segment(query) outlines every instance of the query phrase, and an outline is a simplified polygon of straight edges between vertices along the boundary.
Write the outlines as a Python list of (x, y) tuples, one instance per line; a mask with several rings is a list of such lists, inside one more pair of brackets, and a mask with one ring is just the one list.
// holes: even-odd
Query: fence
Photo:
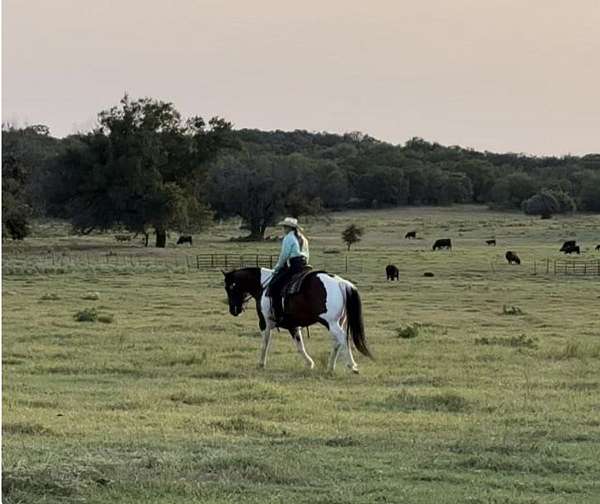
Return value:
[[(258, 254), (244, 254), (220, 253), (189, 255), (179, 255), (167, 257), (157, 257), (128, 254), (107, 254), (103, 255), (85, 254), (69, 254), (67, 255), (50, 253), (45, 255), (31, 256), (3, 256), (3, 273), (8, 274), (15, 274), (19, 272), (36, 270), (47, 273), (86, 269), (87, 268), (134, 268), (155, 266), (168, 268), (173, 267), (189, 270), (207, 271), (218, 269), (228, 270), (246, 267), (254, 267), (273, 268), (278, 259), (278, 255)], [(363, 266), (362, 257), (315, 255), (311, 257), (311, 264), (318, 269), (324, 269), (334, 273), (363, 272)]]
[(533, 269), (533, 274), (542, 273), (560, 275), (580, 275), (584, 276), (589, 275), (591, 276), (596, 275), (600, 276), (600, 260), (567, 260), (563, 259), (555, 260), (546, 259), (542, 261), (534, 260)]

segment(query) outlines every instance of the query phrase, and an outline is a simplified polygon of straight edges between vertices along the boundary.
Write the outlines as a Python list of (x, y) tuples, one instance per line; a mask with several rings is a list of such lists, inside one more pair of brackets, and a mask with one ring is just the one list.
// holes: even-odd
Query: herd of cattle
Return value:
[[(564, 242), (559, 251), (565, 254), (571, 254), (575, 253), (579, 255), (581, 252), (581, 247), (576, 242), (576, 240), (569, 240)], [(452, 248), (452, 244), (451, 239), (447, 238), (442, 239), (437, 239), (432, 246), (433, 251), (444, 249), (451, 250)], [(399, 280), (399, 270), (395, 265), (390, 264), (385, 267), (387, 280)], [(505, 255), (508, 264), (513, 264), (520, 265), (521, 261), (517, 254), (513, 251), (508, 250)], [(405, 239), (416, 239), (417, 235), (416, 231), (410, 231), (405, 234)], [(496, 239), (489, 239), (484, 242), (489, 246), (496, 246)], [(600, 243), (595, 248), (596, 251), (600, 251)], [(425, 276), (433, 276), (431, 273)]]

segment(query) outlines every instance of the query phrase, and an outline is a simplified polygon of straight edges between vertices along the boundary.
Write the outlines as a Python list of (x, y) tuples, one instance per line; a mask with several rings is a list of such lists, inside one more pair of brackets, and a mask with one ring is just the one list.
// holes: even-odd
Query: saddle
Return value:
[(300, 292), (305, 280), (312, 275), (324, 272), (320, 270), (315, 270), (308, 266), (300, 272), (295, 274), (282, 286), (281, 291), (281, 297), (284, 299), (299, 293)]

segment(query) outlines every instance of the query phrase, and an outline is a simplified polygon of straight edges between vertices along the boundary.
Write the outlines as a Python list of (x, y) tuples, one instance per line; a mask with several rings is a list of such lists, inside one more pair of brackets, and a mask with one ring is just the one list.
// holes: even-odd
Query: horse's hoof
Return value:
[(350, 368), (350, 369), (353, 374), (358, 374), (356, 375), (360, 374), (359, 371), (359, 369), (357, 367), (354, 367)]

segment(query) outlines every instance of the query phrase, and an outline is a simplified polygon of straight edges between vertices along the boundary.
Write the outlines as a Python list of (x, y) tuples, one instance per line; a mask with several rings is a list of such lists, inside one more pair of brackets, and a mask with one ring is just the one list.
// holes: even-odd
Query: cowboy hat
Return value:
[(300, 230), (304, 229), (298, 224), (298, 220), (295, 218), (290, 217), (286, 217), (284, 220), (278, 223), (279, 226), (282, 226), (294, 228)]

